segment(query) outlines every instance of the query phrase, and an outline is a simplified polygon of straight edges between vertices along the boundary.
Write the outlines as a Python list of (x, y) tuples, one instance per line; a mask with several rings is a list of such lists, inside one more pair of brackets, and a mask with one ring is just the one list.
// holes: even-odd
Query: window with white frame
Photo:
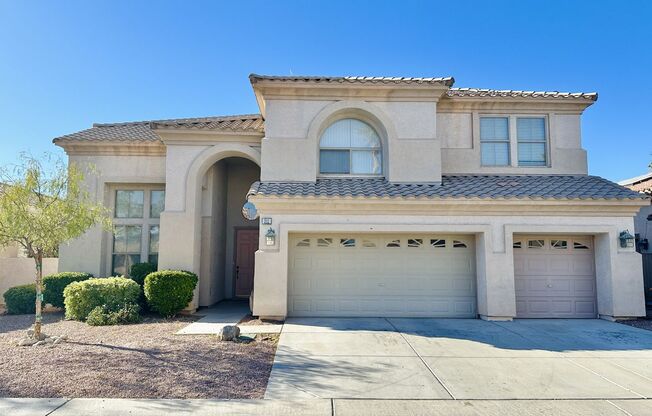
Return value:
[(517, 124), (518, 158), (518, 166), (547, 166), (547, 149), (546, 137), (545, 118), (541, 117), (517, 117)]
[(331, 124), (323, 133), (320, 140), (320, 174), (333, 175), (344, 175), (377, 176), (382, 174), (382, 154), (381, 141), (377, 133), (368, 123), (355, 119), (342, 119)]
[(160, 215), (164, 208), (165, 191), (159, 188), (142, 186), (130, 188), (116, 189), (114, 194), (114, 230), (111, 248), (111, 275), (128, 275), (132, 265), (138, 263), (147, 261), (154, 264), (158, 264), (158, 249), (160, 226)]
[(483, 166), (510, 166), (510, 148), (509, 121), (508, 117), (480, 117), (481, 162)]

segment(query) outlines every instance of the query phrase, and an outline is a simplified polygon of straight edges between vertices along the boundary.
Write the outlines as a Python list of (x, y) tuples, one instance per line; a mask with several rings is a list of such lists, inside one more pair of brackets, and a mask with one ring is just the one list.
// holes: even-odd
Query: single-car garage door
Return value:
[(514, 236), (515, 293), (517, 318), (593, 318), (597, 317), (594, 252), (591, 237), (552, 236)]
[(288, 312), (290, 316), (445, 317), (476, 317), (474, 236), (434, 235), (382, 235), (374, 234), (348, 235), (315, 234), (311, 235), (291, 235), (289, 254)]

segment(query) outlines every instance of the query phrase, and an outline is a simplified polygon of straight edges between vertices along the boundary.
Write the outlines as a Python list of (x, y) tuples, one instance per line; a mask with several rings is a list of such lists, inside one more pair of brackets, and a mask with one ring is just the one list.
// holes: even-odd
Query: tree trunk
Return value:
[(43, 254), (39, 249), (35, 254), (34, 258), (36, 263), (36, 301), (35, 307), (36, 313), (35, 312), (34, 339), (40, 340), (41, 336), (42, 316), (42, 303), (43, 295), (42, 274)]

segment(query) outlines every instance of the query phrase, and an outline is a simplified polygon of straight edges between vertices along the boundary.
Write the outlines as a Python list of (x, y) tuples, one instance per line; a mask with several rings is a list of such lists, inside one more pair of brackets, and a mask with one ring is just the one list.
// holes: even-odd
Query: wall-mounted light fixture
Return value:
[(274, 230), (270, 227), (266, 233), (265, 235), (266, 239), (266, 245), (269, 246), (274, 246), (275, 244), (275, 240), (276, 234)]
[(630, 248), (634, 247), (634, 236), (631, 235), (628, 230), (623, 230), (625, 231), (620, 232), (619, 238), (620, 242), (620, 247), (623, 248)]

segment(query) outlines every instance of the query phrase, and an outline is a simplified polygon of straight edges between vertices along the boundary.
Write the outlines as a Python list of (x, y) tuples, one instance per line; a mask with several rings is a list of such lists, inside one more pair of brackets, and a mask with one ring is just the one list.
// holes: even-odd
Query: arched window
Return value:
[(320, 139), (320, 174), (362, 175), (382, 175), (382, 156), (381, 141), (375, 130), (367, 123), (354, 119), (343, 119), (335, 122), (325, 130)]

